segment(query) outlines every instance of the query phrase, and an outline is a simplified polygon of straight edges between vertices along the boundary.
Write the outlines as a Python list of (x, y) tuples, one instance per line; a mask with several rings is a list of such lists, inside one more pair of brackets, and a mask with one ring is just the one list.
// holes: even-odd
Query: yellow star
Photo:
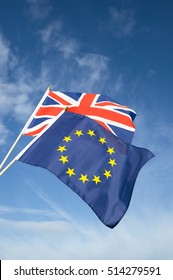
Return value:
[(117, 165), (117, 162), (116, 164), (115, 159), (109, 159), (108, 165), (109, 164), (113, 167), (115, 165)]
[(87, 181), (89, 181), (89, 178), (88, 180), (87, 175), (84, 175), (82, 173), (79, 179), (80, 180), (84, 183)]
[(71, 136), (65, 136), (63, 140), (64, 141), (68, 143), (70, 141), (72, 141)]
[(82, 130), (77, 130), (75, 131), (77, 132), (73, 133), (79, 137), (83, 135)]
[(106, 170), (105, 168), (105, 171), (103, 175), (108, 179), (109, 177), (113, 177), (112, 176), (110, 172), (110, 170)]
[(94, 178), (91, 180), (93, 181), (97, 184), (96, 185), (101, 182), (100, 177), (101, 176), (98, 176), (94, 175)]
[(108, 147), (107, 152), (110, 153), (111, 156), (114, 152), (115, 154), (114, 148), (112, 148)]
[(87, 133), (88, 134), (92, 137), (92, 136), (96, 136), (94, 132), (94, 130), (90, 130), (90, 128)]
[(62, 154), (62, 152), (67, 150), (65, 146), (59, 146), (57, 149), (58, 152), (59, 150)]
[(69, 162), (68, 158), (67, 160), (68, 156), (62, 156), (61, 154), (61, 158), (59, 160), (60, 162), (61, 160), (64, 165), (66, 162)]
[(67, 169), (66, 174), (68, 174), (71, 178), (72, 175), (76, 175), (74, 171), (74, 168), (72, 169), (68, 167), (68, 171)]
[(106, 142), (105, 138), (101, 137), (100, 136), (99, 142), (103, 143), (102, 144), (106, 143)]

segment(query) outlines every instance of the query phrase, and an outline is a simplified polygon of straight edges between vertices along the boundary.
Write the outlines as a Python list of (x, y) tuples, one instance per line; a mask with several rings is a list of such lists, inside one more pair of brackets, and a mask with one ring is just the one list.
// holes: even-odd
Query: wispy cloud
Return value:
[(10, 43), (0, 31), (0, 76), (1, 78), (5, 78), (9, 71), (15, 67), (17, 63), (17, 59), (11, 50), (10, 45)]
[(10, 132), (9, 131), (4, 124), (0, 121), (0, 146), (5, 144), (6, 143), (7, 137), (8, 137)]
[(27, 5), (28, 3), (28, 9), (27, 7), (26, 13), (30, 18), (32, 20), (42, 20), (46, 18), (49, 14), (52, 9), (52, 7), (49, 0), (26, 0)]
[(54, 214), (55, 215), (58, 217), (56, 218), (60, 217), (67, 221), (71, 222), (72, 220), (71, 216), (59, 206), (57, 202), (55, 202), (49, 198), (49, 196), (47, 194), (43, 192), (43, 190), (36, 188), (37, 189), (33, 188), (32, 187), (33, 192), (38, 196), (38, 198), (45, 202)]
[(48, 60), (44, 59), (44, 68), (49, 70), (49, 76), (61, 87), (67, 90), (68, 88), (72, 91), (96, 91), (104, 86), (107, 80), (110, 78), (108, 69), (109, 61), (108, 57), (98, 53), (84, 52), (82, 45), (76, 38), (71, 36), (68, 32), (65, 32), (65, 26), (61, 20), (51, 22), (43, 28), (38, 32), (40, 36), (42, 43), (42, 50), (46, 57), (50, 57), (50, 55), (54, 62), (52, 65)]
[(156, 71), (152, 69), (149, 69), (146, 74), (147, 78), (151, 79), (152, 78), (156, 75)]
[[(1, 119), (0, 124), (0, 145), (4, 145), (8, 136), (10, 135), (10, 131), (6, 126), (6, 121), (4, 121), (8, 115), (8, 119), (13, 118), (17, 119), (22, 121), (22, 118), (26, 117), (32, 106), (28, 95), (30, 91), (29, 86), (26, 80), (24, 75), (24, 71), (20, 73), (20, 79), (18, 79), (21, 68), (19, 64), (17, 56), (13, 52), (12, 48), (10, 46), (10, 42), (4, 37), (2, 33), (0, 33), (0, 93), (1, 97), (0, 104), (0, 115)], [(13, 79), (11, 79), (11, 72), (13, 72)], [(25, 95), (22, 94), (25, 90)]]
[(135, 22), (134, 14), (132, 10), (118, 10), (115, 8), (111, 8), (113, 9), (110, 9), (111, 22), (113, 29), (114, 27), (115, 33), (119, 38), (121, 38), (132, 35), (135, 26), (136, 20)]
[[(46, 204), (49, 208), (52, 214), (52, 218), (56, 219), (57, 220), (62, 220), (68, 223), (81, 234), (82, 234), (84, 237), (87, 233), (83, 227), (83, 224), (79, 225), (81, 224), (77, 223), (75, 219), (66, 211), (59, 205), (57, 201), (55, 201), (49, 197), (49, 195), (42, 190), (37, 188), (34, 188), (32, 187), (32, 191), (37, 195), (39, 199), (46, 203)], [(34, 184), (31, 185), (33, 186)]]
[(151, 213), (145, 213), (142, 219), (135, 217), (131, 214), (126, 217), (126, 221), (113, 230), (101, 227), (91, 227), (86, 224), (82, 224), (83, 232), (78, 230), (78, 228), (71, 223), (66, 221), (45, 221), (39, 222), (13, 221), (4, 219), (0, 219), (0, 225), (1, 229), (0, 234), (0, 246), (1, 250), (0, 255), (1, 259), (154, 259), (172, 259), (173, 255), (173, 247), (170, 242), (173, 233), (172, 220), (172, 216), (165, 213), (158, 213), (158, 216), (151, 216)]
[(0, 66), (2, 67), (8, 62), (9, 58), (10, 50), (7, 42), (3, 37), (1, 33), (0, 36)]
[(4, 214), (4, 215), (9, 214), (17, 214), (15, 213), (30, 214), (28, 215), (34, 214), (36, 215), (40, 214), (43, 215), (41, 214), (49, 215), (47, 214), (51, 212), (48, 210), (42, 209), (38, 209), (24, 208), (14, 207), (2, 205), (0, 205), (0, 211), (1, 215)]
[(0, 113), (1, 118), (5, 118), (7, 115), (9, 119), (12, 118), (12, 117), (21, 122), (23, 122), (31, 112), (33, 107), (32, 101), (30, 99), (30, 95), (32, 91), (32, 84), (25, 81), (21, 82), (16, 80), (16, 82), (12, 82), (12, 83), (4, 81), (0, 81), (1, 92)]
[[(39, 74), (38, 77), (34, 77), (29, 71), (26, 65), (22, 62), (22, 58), (18, 57), (14, 52), (13, 49), (15, 46), (12, 48), (10, 43), (1, 32), (0, 35), (0, 97), (1, 95), (0, 104), (0, 119), (1, 117), (0, 126), (0, 137), (1, 135), (0, 145), (5, 144), (5, 141), (10, 132), (6, 124), (6, 119), (10, 120), (12, 119), (18, 121), (22, 123), (26, 121), (33, 109), (34, 105), (34, 98), (38, 97), (35, 95), (33, 99), (31, 97), (33, 93), (33, 83), (36, 90), (40, 89), (46, 81), (43, 76), (45, 72), (40, 72), (40, 76)], [(44, 83), (42, 82), (44, 78)]]
[(109, 74), (108, 65), (109, 61), (107, 57), (99, 54), (88, 53), (76, 58), (76, 60), (78, 68), (79, 73), (81, 73), (79, 82), (80, 86), (84, 87), (88, 86), (89, 88), (90, 89), (98, 87), (98, 83), (99, 83), (101, 88), (105, 82), (108, 78), (108, 72)]
[(134, 15), (134, 11), (131, 9), (119, 9), (115, 7), (111, 7), (109, 10), (109, 17), (107, 21), (105, 22), (100, 22), (100, 27), (102, 31), (105, 30), (106, 30), (112, 33), (116, 38), (117, 39), (121, 40), (122, 39), (130, 37), (133, 35), (136, 23), (136, 20)]
[(60, 21), (56, 21), (52, 22), (44, 28), (39, 32), (43, 43), (43, 50), (46, 52), (53, 51), (53, 50), (61, 53), (65, 59), (68, 58), (74, 54), (78, 50), (79, 46), (79, 44), (77, 40), (66, 34), (65, 33), (63, 30), (63, 25), (61, 21), (59, 20)]
[(59, 21), (55, 20), (57, 21), (52, 22), (42, 29), (41, 29), (39, 33), (40, 33), (42, 42), (47, 45), (48, 45), (48, 43), (50, 48), (51, 44), (55, 42), (58, 38), (60, 31), (61, 33), (62, 27), (62, 23), (59, 19)]

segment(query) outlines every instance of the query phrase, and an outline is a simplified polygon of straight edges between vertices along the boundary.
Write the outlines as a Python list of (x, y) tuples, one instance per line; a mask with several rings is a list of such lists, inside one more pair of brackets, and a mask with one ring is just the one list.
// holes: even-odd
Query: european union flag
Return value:
[(85, 116), (79, 115), (66, 111), (61, 117), (55, 121), (53, 125), (48, 128), (24, 153), (18, 160), (35, 166), (39, 166), (45, 168), (54, 174), (63, 182), (83, 199), (93, 210), (104, 224), (112, 228), (119, 222), (125, 213), (129, 205), (135, 181), (140, 170), (145, 163), (154, 156), (152, 153), (145, 149), (136, 147), (126, 143), (105, 129), (100, 125), (91, 119)]

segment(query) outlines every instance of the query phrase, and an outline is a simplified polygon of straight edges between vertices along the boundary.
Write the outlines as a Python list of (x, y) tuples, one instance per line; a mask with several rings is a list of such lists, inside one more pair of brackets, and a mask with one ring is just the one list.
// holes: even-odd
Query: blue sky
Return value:
[[(141, 171), (136, 182), (130, 206), (122, 221), (112, 230), (104, 226), (88, 206), (74, 193), (54, 176), (45, 170), (17, 162), (0, 178), (0, 259), (173, 259), (173, 245), (172, 241), (173, 231), (173, 165), (172, 161), (173, 147), (172, 97), (173, 81), (172, 75), (173, 71), (173, 41), (172, 32), (173, 20), (172, 16), (173, 4), (171, 0), (158, 1), (140, 0), (119, 0), (115, 1), (107, 0), (73, 0), (22, 0), (1, 0), (0, 19), (0, 161), (4, 157), (48, 86), (51, 85), (53, 90), (102, 93), (137, 111), (136, 126), (136, 132), (133, 141), (134, 145), (150, 149), (156, 156)], [(10, 159), (14, 157), (25, 145), (26, 141), (22, 138)]]

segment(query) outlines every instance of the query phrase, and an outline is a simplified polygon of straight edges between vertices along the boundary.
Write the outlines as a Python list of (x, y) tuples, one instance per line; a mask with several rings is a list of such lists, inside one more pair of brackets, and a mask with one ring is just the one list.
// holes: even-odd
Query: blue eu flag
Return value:
[(66, 111), (61, 117), (55, 121), (53, 125), (48, 128), (24, 153), (18, 160), (35, 166), (39, 166), (48, 170), (54, 174), (63, 182), (83, 199), (93, 210), (102, 222), (108, 227), (113, 228), (121, 219), (124, 215), (129, 205), (135, 181), (139, 172), (142, 167), (153, 155), (150, 151), (127, 144), (94, 121), (85, 116), (79, 115)]

